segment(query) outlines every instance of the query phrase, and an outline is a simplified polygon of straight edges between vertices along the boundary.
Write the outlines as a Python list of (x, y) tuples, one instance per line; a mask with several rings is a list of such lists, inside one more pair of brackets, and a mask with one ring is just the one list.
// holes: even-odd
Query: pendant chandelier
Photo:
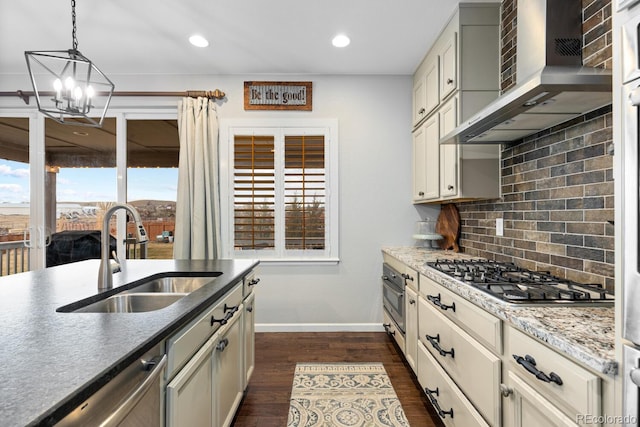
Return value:
[(75, 0), (71, 0), (72, 16), (72, 48), (68, 50), (50, 51), (26, 51), (25, 56), (29, 73), (37, 103), (38, 110), (48, 117), (62, 124), (68, 124), (95, 127), (101, 127), (114, 90), (114, 85), (96, 66), (93, 62), (79, 52), (76, 30)]

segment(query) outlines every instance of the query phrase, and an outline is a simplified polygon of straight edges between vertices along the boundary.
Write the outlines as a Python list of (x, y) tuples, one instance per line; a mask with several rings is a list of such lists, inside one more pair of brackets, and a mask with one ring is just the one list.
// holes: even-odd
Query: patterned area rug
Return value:
[(308, 364), (298, 363), (296, 367), (291, 396), (287, 427), (368, 427), (389, 426), (408, 427), (409, 425), (403, 410), (384, 368), (381, 363), (352, 364)]

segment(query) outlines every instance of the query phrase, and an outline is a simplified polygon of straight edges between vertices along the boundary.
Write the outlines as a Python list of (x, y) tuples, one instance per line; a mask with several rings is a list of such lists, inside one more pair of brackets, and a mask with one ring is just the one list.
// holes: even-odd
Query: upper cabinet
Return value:
[(460, 3), (458, 8), (435, 42), (414, 74), (413, 111), (414, 150), (413, 167), (413, 203), (438, 203), (464, 200), (497, 198), (500, 194), (500, 145), (477, 145), (467, 148), (454, 145), (440, 145), (439, 139), (499, 96), (500, 52), (499, 39), (500, 3)]

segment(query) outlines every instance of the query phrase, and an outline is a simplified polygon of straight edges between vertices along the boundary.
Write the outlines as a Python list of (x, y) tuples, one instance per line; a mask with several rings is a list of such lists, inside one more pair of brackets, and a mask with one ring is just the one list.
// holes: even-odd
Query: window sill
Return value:
[(299, 266), (310, 265), (316, 266), (321, 265), (336, 265), (340, 262), (339, 258), (281, 258), (277, 259), (261, 258), (258, 257), (260, 264), (265, 265), (280, 265), (284, 266), (291, 265)]

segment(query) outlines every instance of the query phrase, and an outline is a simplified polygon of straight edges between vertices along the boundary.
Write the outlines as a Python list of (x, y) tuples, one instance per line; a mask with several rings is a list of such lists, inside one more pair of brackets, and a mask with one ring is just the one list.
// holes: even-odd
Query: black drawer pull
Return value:
[(441, 356), (445, 357), (449, 355), (453, 358), (455, 357), (454, 348), (451, 348), (451, 350), (447, 351), (441, 348), (439, 343), (440, 341), (440, 337), (438, 333), (436, 336), (425, 335), (430, 344), (431, 344)]
[(407, 280), (414, 281), (414, 278), (408, 274), (402, 273), (401, 275), (405, 280), (405, 281)]
[(538, 379), (544, 382), (548, 383), (552, 382), (558, 385), (563, 385), (563, 382), (560, 376), (553, 372), (548, 375), (541, 371), (537, 369), (535, 359), (529, 355), (525, 355), (525, 357), (513, 354), (513, 358), (515, 359), (517, 363), (524, 367), (524, 368)]
[(427, 299), (442, 310), (446, 311), (450, 309), (454, 312), (456, 311), (455, 302), (452, 302), (451, 305), (446, 305), (441, 302), (441, 296), (442, 295), (439, 294), (435, 295), (427, 295)]
[(384, 324), (383, 322), (383, 326), (384, 328), (386, 333), (390, 335), (395, 335), (395, 331), (392, 331), (390, 327), (391, 327), (391, 324)]
[(224, 318), (220, 319), (216, 319), (215, 316), (211, 316), (211, 320), (210, 323), (212, 327), (215, 323), (220, 323), (220, 325), (224, 325), (226, 324), (228, 320), (226, 316)]
[(443, 419), (448, 415), (450, 415), (452, 419), (454, 416), (453, 412), (453, 408), (447, 411), (443, 411), (440, 406), (437, 400), (434, 396), (439, 396), (439, 389), (431, 390), (425, 387), (425, 391), (431, 403), (436, 410), (439, 416)]
[(255, 278), (257, 279), (253, 279), (248, 282), (248, 286), (253, 286), (257, 285), (260, 281), (260, 278)]
[(238, 309), (239, 306), (229, 306), (225, 303), (223, 310), (224, 314), (225, 313), (228, 311), (232, 311), (230, 312), (235, 313)]

